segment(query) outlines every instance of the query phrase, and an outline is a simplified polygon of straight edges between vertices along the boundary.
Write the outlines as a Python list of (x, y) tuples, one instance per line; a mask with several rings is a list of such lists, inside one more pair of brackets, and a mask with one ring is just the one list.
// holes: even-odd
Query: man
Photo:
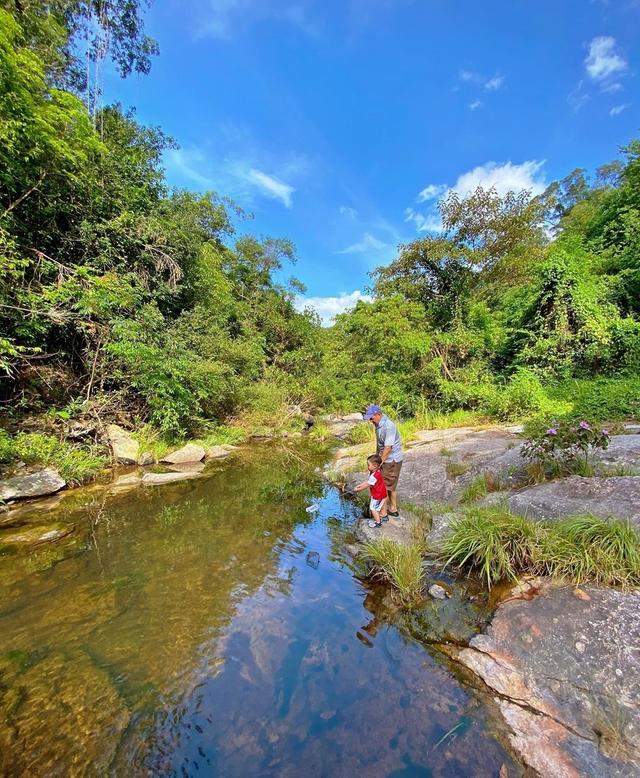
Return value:
[(378, 405), (368, 405), (363, 419), (371, 421), (375, 428), (376, 434), (376, 449), (382, 460), (381, 470), (388, 492), (388, 516), (398, 518), (399, 514), (397, 504), (397, 486), (403, 459), (402, 442), (396, 425), (382, 410)]

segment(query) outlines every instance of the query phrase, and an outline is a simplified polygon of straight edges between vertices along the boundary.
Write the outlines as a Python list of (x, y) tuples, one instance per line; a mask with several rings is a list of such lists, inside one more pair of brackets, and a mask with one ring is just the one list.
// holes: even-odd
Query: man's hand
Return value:
[(382, 451), (380, 455), (381, 457), (382, 463), (384, 463), (390, 454), (392, 450), (392, 446), (385, 446)]

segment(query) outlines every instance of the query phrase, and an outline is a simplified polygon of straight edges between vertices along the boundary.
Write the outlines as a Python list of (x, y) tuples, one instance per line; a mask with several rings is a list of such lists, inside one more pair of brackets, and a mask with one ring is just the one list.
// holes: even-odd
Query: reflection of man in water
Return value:
[(388, 516), (395, 518), (399, 517), (397, 505), (397, 485), (403, 460), (402, 442), (396, 425), (382, 410), (378, 405), (368, 405), (363, 418), (372, 422), (376, 432), (376, 449), (382, 460), (381, 470), (388, 492)]

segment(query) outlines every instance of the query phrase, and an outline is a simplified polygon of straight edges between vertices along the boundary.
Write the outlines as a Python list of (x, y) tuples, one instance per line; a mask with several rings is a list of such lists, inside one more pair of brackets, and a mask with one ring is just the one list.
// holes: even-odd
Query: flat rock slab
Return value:
[(397, 518), (391, 518), (379, 528), (369, 528), (367, 519), (362, 519), (359, 524), (358, 529), (358, 533), (363, 540), (368, 541), (374, 541), (383, 538), (392, 540), (402, 545), (408, 545), (411, 541), (410, 519), (401, 516)]
[(45, 469), (35, 473), (17, 476), (0, 482), (0, 499), (6, 501), (44, 496), (56, 493), (67, 485), (65, 481), (54, 469)]
[(106, 430), (108, 439), (111, 447), (113, 456), (116, 461), (121, 464), (136, 464), (138, 461), (140, 445), (137, 440), (134, 439), (131, 434), (118, 425), (112, 424), (107, 426)]
[(576, 590), (544, 583), (538, 596), (531, 600), (515, 599), (499, 606), (487, 631), (471, 640), (469, 646), (458, 653), (458, 659), (499, 695), (497, 702), (510, 729), (511, 743), (526, 764), (545, 776), (640, 776), (640, 593), (592, 587)]
[(212, 446), (205, 449), (205, 458), (210, 459), (217, 459), (224, 458), (230, 455), (231, 450), (224, 446), (220, 445), (216, 446)]
[(194, 444), (188, 444), (183, 447), (166, 455), (161, 461), (164, 463), (177, 464), (182, 464), (199, 462), (205, 458), (205, 449), (201, 446)]
[(53, 525), (37, 526), (30, 525), (19, 528), (13, 531), (0, 534), (0, 546), (23, 546), (28, 547), (50, 542), (54, 542), (63, 538), (70, 534), (74, 529), (74, 525)]
[(146, 486), (164, 485), (165, 484), (189, 479), (197, 477), (199, 475), (199, 471), (191, 470), (193, 471), (179, 472), (180, 471), (165, 473), (146, 473), (142, 479), (142, 484)]
[(551, 482), (547, 482), (523, 489), (508, 496), (508, 505), (513, 512), (535, 519), (551, 519), (578, 514), (591, 513), (602, 518), (613, 517), (630, 520), (633, 525), (640, 530), (640, 476), (624, 476), (584, 478), (579, 476), (572, 476)]

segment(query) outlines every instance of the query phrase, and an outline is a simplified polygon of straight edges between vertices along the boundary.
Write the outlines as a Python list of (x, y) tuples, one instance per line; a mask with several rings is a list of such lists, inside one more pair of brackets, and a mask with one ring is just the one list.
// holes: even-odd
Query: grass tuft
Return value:
[(20, 433), (12, 441), (13, 458), (22, 460), (28, 464), (38, 464), (55, 468), (70, 486), (84, 483), (93, 479), (107, 466), (107, 459), (88, 448), (72, 446), (68, 443), (50, 435), (35, 433)]
[(393, 586), (401, 603), (406, 606), (413, 605), (421, 599), (424, 580), (423, 557), (423, 547), (419, 544), (401, 545), (387, 538), (366, 542), (363, 548), (363, 557), (373, 564), (373, 576), (389, 583)]
[(634, 586), (640, 584), (640, 538), (629, 522), (614, 520), (607, 521), (591, 515), (580, 515), (564, 519), (556, 523), (534, 522), (513, 514), (504, 508), (471, 508), (453, 523), (450, 534), (443, 540), (442, 551), (446, 565), (451, 564), (479, 572), (489, 586), (500, 581), (512, 579), (525, 572), (550, 576), (563, 581), (576, 584), (591, 582), (615, 586)]

